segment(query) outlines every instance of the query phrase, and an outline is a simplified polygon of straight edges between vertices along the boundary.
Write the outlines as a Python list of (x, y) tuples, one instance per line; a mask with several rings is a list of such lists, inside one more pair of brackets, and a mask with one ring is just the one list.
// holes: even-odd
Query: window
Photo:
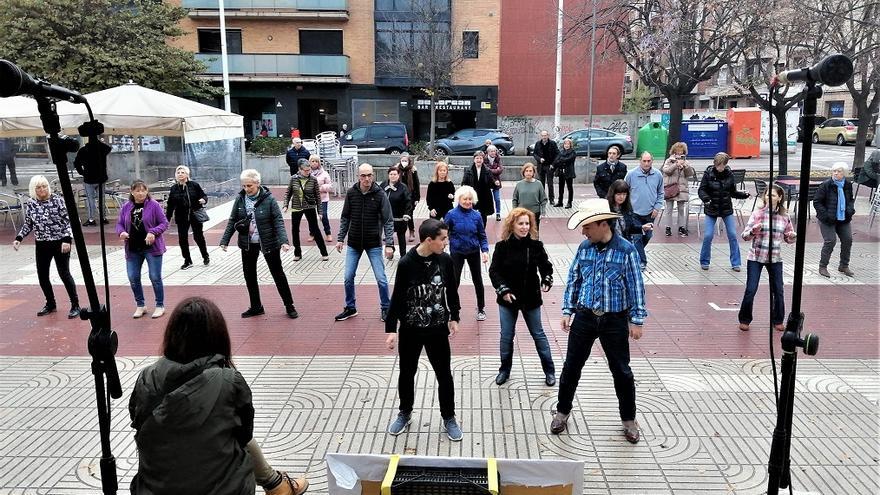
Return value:
[[(220, 29), (198, 29), (199, 53), (221, 53)], [(226, 29), (226, 36), (227, 54), (242, 54), (242, 35), (241, 30), (233, 29)]]
[(462, 54), (464, 58), (475, 59), (479, 57), (479, 32), (475, 31), (464, 31), (462, 34)]
[(832, 101), (828, 103), (828, 113), (829, 117), (842, 117), (844, 112), (844, 101)]
[(418, 5), (419, 9), (435, 12), (447, 12), (449, 9), (450, 0), (431, 0), (429, 4), (423, 0), (376, 0), (375, 5), (375, 11), (391, 12), (395, 11), (400, 12), (411, 12), (415, 10)]
[(366, 135), (366, 130), (368, 129), (361, 127), (363, 128), (358, 128), (353, 130), (350, 134), (352, 138), (352, 140), (364, 140)]
[(474, 136), (474, 130), (470, 129), (464, 129), (466, 130), (461, 130), (454, 133), (453, 136), (455, 136), (458, 138), (463, 139), (470, 138)]
[(299, 38), (300, 54), (339, 55), (343, 54), (343, 30), (304, 30), (299, 30)]
[(352, 126), (359, 127), (376, 122), (392, 122), (399, 121), (399, 100), (352, 99)]
[(370, 139), (399, 138), (403, 137), (405, 133), (403, 127), (399, 125), (374, 125), (370, 127), (369, 135)]

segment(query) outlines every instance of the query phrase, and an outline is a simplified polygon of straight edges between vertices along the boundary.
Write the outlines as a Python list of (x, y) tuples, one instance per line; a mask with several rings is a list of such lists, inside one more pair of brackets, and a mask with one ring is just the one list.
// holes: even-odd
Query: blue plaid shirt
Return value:
[(581, 243), (570, 268), (564, 293), (562, 310), (564, 315), (570, 315), (580, 310), (600, 310), (606, 312), (619, 312), (628, 310), (630, 323), (642, 326), (647, 316), (645, 301), (645, 291), (637, 251), (633, 245), (615, 233), (612, 238), (601, 252), (587, 240)]

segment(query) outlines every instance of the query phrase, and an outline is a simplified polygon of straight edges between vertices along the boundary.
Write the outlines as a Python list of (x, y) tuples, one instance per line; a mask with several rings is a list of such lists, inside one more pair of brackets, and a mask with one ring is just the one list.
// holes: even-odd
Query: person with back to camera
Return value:
[(819, 275), (826, 277), (830, 277), (827, 266), (839, 236), (841, 243), (840, 259), (838, 267), (838, 271), (849, 277), (853, 277), (854, 273), (849, 267), (852, 239), (851, 221), (855, 212), (852, 181), (845, 176), (848, 165), (842, 161), (832, 164), (832, 176), (821, 183), (815, 193), (813, 204), (816, 211), (820, 231), (824, 241), (821, 252), (819, 266)]
[(129, 200), (120, 211), (115, 232), (124, 243), (128, 278), (135, 298), (136, 308), (132, 318), (140, 318), (145, 312), (145, 302), (141, 278), (142, 265), (146, 261), (148, 268), (148, 273), (155, 296), (155, 308), (151, 318), (160, 318), (164, 313), (164, 285), (162, 279), (162, 262), (166, 247), (163, 234), (167, 230), (168, 222), (161, 207), (150, 195), (146, 184), (141, 180), (136, 180), (131, 184)]
[(445, 216), (453, 207), (453, 201), (455, 190), (454, 184), (449, 178), (449, 168), (447, 163), (439, 160), (435, 165), (433, 177), (427, 188), (426, 199), (426, 204), (431, 218), (442, 220)]
[(741, 258), (736, 231), (732, 198), (743, 199), (747, 198), (751, 195), (744, 191), (737, 190), (732, 173), (728, 165), (730, 156), (722, 151), (715, 155), (713, 162), (705, 171), (698, 190), (699, 197), (703, 202), (703, 207), (705, 215), (702, 246), (700, 256), (700, 265), (703, 270), (709, 270), (711, 258), (711, 246), (715, 231), (715, 227), (719, 217), (723, 220), (729, 244), (731, 269), (737, 272), (741, 271)]
[(389, 349), (394, 349), (395, 339), (399, 339), (398, 346), (400, 371), (398, 376), (399, 412), (386, 431), (395, 437), (406, 431), (410, 423), (415, 397), (415, 377), (423, 347), (438, 381), (438, 395), (443, 426), (450, 440), (460, 441), (463, 435), (455, 416), (454, 389), (449, 340), (458, 330), (460, 305), (457, 291), (448, 289), (454, 285), (455, 276), (451, 257), (444, 252), (447, 244), (448, 228), (443, 222), (435, 219), (426, 219), (419, 227), (420, 243), (404, 255), (398, 264), (392, 297), (385, 325), (386, 343)]
[(250, 307), (240, 315), (243, 319), (266, 314), (261, 302), (257, 272), (257, 263), (260, 253), (262, 253), (283, 303), (288, 317), (294, 319), (299, 316), (294, 304), (292, 292), (282, 265), (280, 253), (290, 250), (282, 212), (268, 188), (261, 185), (261, 175), (255, 169), (246, 169), (239, 175), (242, 189), (236, 197), (225, 229), (220, 241), (220, 247), (225, 253), (234, 231), (238, 233), (237, 244), (241, 252), (243, 274), (248, 292)]
[(308, 481), (303, 477), (292, 479), (287, 473), (274, 470), (268, 463), (253, 436), (254, 410), (250, 387), (233, 363), (230, 338), (226, 322), (218, 306), (209, 300), (199, 297), (190, 297), (180, 302), (172, 312), (165, 329), (160, 358), (140, 372), (129, 400), (129, 411), (138, 452), (138, 472), (131, 481), (130, 490), (133, 495), (173, 495), (207, 493), (214, 495), (253, 495), (257, 483), (270, 495), (300, 495), (308, 489)]
[[(785, 309), (782, 270), (781, 246), (783, 242), (791, 244), (795, 242), (796, 234), (785, 207), (785, 193), (782, 187), (773, 183), (765, 192), (762, 198), (763, 206), (753, 212), (742, 234), (744, 240), (753, 242), (748, 255), (746, 287), (738, 317), (740, 330), (747, 331), (752, 320), (753, 301), (758, 288), (762, 268), (766, 268), (773, 295), (773, 302), (771, 314), (771, 321), (776, 331), (784, 330), (784, 315)], [(771, 230), (770, 221), (770, 210), (772, 210), (773, 226)], [(772, 235), (772, 254), (770, 250), (770, 239)]]
[(80, 312), (75, 282), (69, 270), (72, 234), (68, 213), (63, 196), (52, 193), (47, 179), (41, 175), (35, 175), (30, 179), (29, 188), (31, 199), (24, 204), (24, 221), (13, 243), (13, 247), (17, 252), (23, 239), (33, 230), (35, 239), (35, 259), (39, 284), (46, 300), (44, 307), (37, 312), (37, 316), (43, 316), (56, 311), (56, 302), (49, 272), (52, 261), (54, 260), (58, 274), (64, 285), (70, 300), (70, 310), (67, 317), (71, 319), (78, 317)]
[(673, 214), (672, 216), (673, 207), (677, 204), (678, 210), (678, 233), (681, 238), (689, 235), (685, 226), (687, 222), (689, 194), (688, 185), (688, 179), (695, 176), (695, 171), (687, 160), (687, 144), (682, 142), (676, 142), (670, 148), (670, 153), (661, 169), (664, 176), (664, 197), (666, 204), (668, 223), (665, 229), (665, 236), (672, 237)]
[(290, 208), (291, 212), (292, 227), (291, 231), (294, 249), (294, 262), (302, 260), (302, 251), (300, 237), (300, 228), (302, 217), (306, 217), (310, 235), (315, 242), (322, 256), (322, 261), (329, 261), (329, 255), (319, 228), (317, 210), (320, 200), (320, 187), (316, 178), (311, 175), (312, 171), (308, 160), (301, 159), (299, 163), (299, 173), (291, 177), (285, 196), (282, 210), (286, 213)]
[(463, 266), (466, 262), (470, 271), (477, 300), (477, 308), (476, 321), (482, 321), (486, 320), (484, 290), (480, 262), (487, 264), (489, 260), (488, 255), (489, 247), (481, 213), (475, 207), (478, 201), (476, 192), (469, 186), (460, 186), (454, 195), (457, 206), (447, 213), (444, 220), (448, 227), (450, 254), (454, 263), (455, 281), (454, 289), (458, 292), (460, 285)]
[(542, 292), (548, 292), (553, 285), (553, 268), (542, 242), (538, 240), (533, 212), (524, 208), (514, 208), (505, 219), (500, 239), (496, 244), (489, 271), (491, 282), (496, 291), (501, 328), (500, 345), (500, 367), (494, 383), (501, 385), (508, 380), (512, 369), (515, 331), (518, 313), (522, 312), (527, 328), (533, 339), (540, 359), (546, 385), (552, 386), (556, 383), (555, 368), (549, 343), (541, 324)]
[(191, 225), (193, 233), (193, 238), (199, 249), (205, 266), (209, 265), (210, 260), (203, 231), (203, 222), (199, 220), (197, 212), (204, 209), (208, 199), (206, 194), (197, 182), (190, 180), (190, 169), (186, 166), (180, 164), (175, 171), (176, 183), (171, 187), (166, 204), (166, 218), (170, 221), (173, 216), (177, 225), (179, 243), (184, 262), (180, 269), (190, 269), (193, 265), (190, 253), (188, 238), (188, 233)]

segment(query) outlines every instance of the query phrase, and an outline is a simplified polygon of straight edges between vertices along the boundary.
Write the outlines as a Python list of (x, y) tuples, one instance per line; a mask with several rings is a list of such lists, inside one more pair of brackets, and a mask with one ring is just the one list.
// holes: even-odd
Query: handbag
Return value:
[(210, 218), (207, 212), (203, 207), (199, 209), (192, 212), (192, 216), (194, 220), (200, 223), (204, 223), (209, 222)]
[(668, 184), (664, 186), (664, 199), (668, 200), (676, 198), (680, 194), (680, 190), (678, 182)]

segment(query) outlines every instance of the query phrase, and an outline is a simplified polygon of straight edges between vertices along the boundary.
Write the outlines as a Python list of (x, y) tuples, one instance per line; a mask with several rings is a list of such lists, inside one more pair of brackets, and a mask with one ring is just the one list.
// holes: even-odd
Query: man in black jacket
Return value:
[(554, 198), (553, 177), (551, 167), (559, 153), (557, 143), (549, 138), (549, 132), (545, 130), (540, 133), (541, 139), (535, 144), (533, 154), (537, 166), (539, 170), (540, 180), (547, 189), (549, 202), (552, 204), (555, 202)]
[(448, 338), (454, 336), (458, 329), (460, 304), (457, 292), (446, 287), (453, 287), (455, 278), (452, 257), (444, 252), (448, 241), (448, 228), (445, 223), (435, 219), (427, 219), (419, 227), (420, 244), (408, 252), (399, 262), (386, 325), (386, 343), (389, 349), (394, 349), (398, 320), (400, 324), (399, 346), (400, 368), (398, 383), (400, 402), (398, 415), (388, 428), (388, 433), (395, 436), (404, 432), (410, 423), (415, 396), (414, 383), (422, 348), (424, 348), (437, 378), (441, 414), (445, 430), (450, 440), (459, 442), (462, 438), (462, 432), (455, 418), (454, 405), (454, 387), (451, 369), (451, 352)]
[(290, 175), (292, 176), (298, 173), (298, 164), (300, 159), (305, 159), (307, 162), (311, 155), (311, 153), (302, 144), (302, 140), (298, 137), (296, 137), (292, 139), (293, 146), (286, 152), (286, 162), (290, 169)]
[(608, 149), (606, 161), (598, 166), (594, 180), (594, 186), (598, 197), (605, 198), (612, 183), (616, 180), (621, 180), (625, 179), (627, 172), (627, 168), (624, 163), (619, 161), (620, 152), (617, 147), (613, 146)]
[(393, 228), (393, 214), (388, 198), (375, 182), (372, 165), (363, 164), (358, 168), (359, 176), (358, 181), (347, 192), (341, 216), (336, 248), (338, 252), (342, 252), (346, 236), (348, 236), (344, 277), (345, 299), (345, 309), (335, 317), (335, 321), (342, 321), (357, 315), (354, 279), (359, 261), (363, 253), (367, 253), (378, 286), (381, 309), (381, 319), (385, 321), (390, 302), (387, 279), (382, 258), (382, 244), (384, 239), (386, 258), (392, 259), (394, 251)]
[(0, 139), (0, 186), (6, 187), (7, 183), (7, 178), (6, 169), (9, 168), (10, 174), (10, 179), (13, 186), (17, 186), (19, 183), (16, 173), (15, 162), (16, 148), (12, 139)]

